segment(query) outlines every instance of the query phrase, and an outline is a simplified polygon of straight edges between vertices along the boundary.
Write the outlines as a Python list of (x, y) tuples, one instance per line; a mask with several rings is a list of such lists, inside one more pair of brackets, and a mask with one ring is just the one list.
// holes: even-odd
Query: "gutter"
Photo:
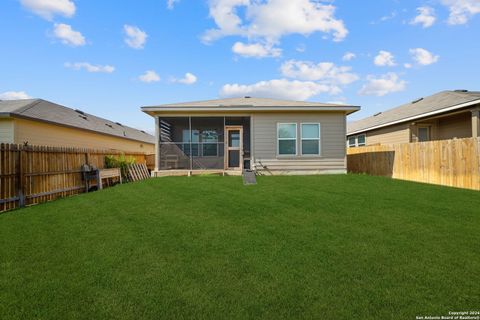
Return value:
[(438, 110), (437, 110), (422, 114), (405, 118), (387, 123), (366, 128), (350, 132), (347, 132), (347, 136), (356, 134), (366, 132), (377, 129), (414, 120), (420, 119), (431, 116), (463, 108), (480, 103), (480, 99), (476, 99), (476, 100), (453, 106)]
[(345, 111), (349, 114), (361, 110), (359, 106), (331, 107), (280, 107), (276, 106), (266, 107), (244, 107), (236, 106), (226, 107), (220, 106), (222, 107), (142, 107), (141, 110), (146, 113), (169, 112), (225, 112), (244, 111), (251, 112), (272, 111), (270, 112), (287, 111), (293, 112), (300, 111)]

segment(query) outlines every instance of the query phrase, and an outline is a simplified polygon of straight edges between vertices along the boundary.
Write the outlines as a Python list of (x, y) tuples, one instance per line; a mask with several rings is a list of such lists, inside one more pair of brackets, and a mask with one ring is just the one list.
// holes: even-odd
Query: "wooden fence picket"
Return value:
[(380, 145), (352, 148), (347, 149), (347, 168), (350, 173), (364, 173), (374, 175), (385, 176), (400, 179), (476, 190), (480, 190), (480, 138), (458, 139), (387, 145)]
[(140, 153), (123, 153), (115, 151), (65, 147), (56, 147), (21, 145), (0, 143), (0, 213), (26, 205), (30, 205), (52, 200), (63, 197), (85, 192), (85, 187), (82, 177), (81, 166), (86, 163), (95, 166), (100, 169), (104, 168), (105, 156), (119, 156), (124, 155), (128, 158), (133, 158), (135, 162), (144, 166), (151, 156)]

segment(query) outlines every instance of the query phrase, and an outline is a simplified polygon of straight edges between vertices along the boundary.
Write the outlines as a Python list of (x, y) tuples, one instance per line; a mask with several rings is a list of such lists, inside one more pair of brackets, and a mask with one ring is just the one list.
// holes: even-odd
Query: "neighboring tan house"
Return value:
[(346, 124), (346, 116), (361, 108), (354, 106), (245, 97), (143, 107), (142, 111), (154, 117), (156, 125), (156, 160), (155, 175), (189, 174), (207, 172), (218, 172), (226, 174), (239, 174), (244, 169), (253, 169), (262, 174), (295, 174), (346, 173), (346, 150), (345, 146)]
[(458, 90), (454, 91), (444, 91), (425, 98), (421, 98), (404, 105), (385, 111), (355, 122), (347, 123), (347, 146), (352, 147), (368, 145), (388, 144), (418, 142), (459, 138), (476, 137), (480, 136), (480, 92), (472, 92), (465, 90)]
[(0, 101), (0, 143), (6, 143), (66, 147), (87, 148), (128, 152), (140, 152), (150, 154), (154, 154), (154, 137), (148, 133), (88, 114), (79, 110), (75, 110), (41, 99), (26, 99), (19, 100)]

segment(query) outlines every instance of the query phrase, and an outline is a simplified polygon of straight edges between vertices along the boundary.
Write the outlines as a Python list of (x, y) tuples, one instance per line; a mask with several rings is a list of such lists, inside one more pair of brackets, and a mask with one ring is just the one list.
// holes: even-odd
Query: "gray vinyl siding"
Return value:
[[(341, 112), (317, 112), (315, 113), (256, 113), (252, 115), (254, 165), (257, 170), (272, 173), (305, 173), (309, 172), (322, 173), (328, 173), (345, 172), (346, 168), (345, 163), (345, 135), (346, 137), (345, 113)], [(297, 156), (281, 156), (277, 154), (277, 123), (297, 123)], [(300, 150), (301, 149), (300, 128), (300, 123), (320, 123), (321, 132), (320, 139), (320, 156), (301, 155)]]

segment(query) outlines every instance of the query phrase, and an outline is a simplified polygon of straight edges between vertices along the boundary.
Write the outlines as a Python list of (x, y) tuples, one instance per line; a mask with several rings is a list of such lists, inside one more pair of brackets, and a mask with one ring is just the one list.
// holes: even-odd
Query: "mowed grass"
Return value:
[(253, 318), (276, 319), (414, 319), (416, 315), (439, 315), (454, 311), (476, 310), (480, 309), (480, 193), (476, 192), (359, 175), (284, 177), (259, 177), (256, 186), (243, 186), (241, 177), (170, 177), (119, 186), (102, 191), (73, 197), (0, 215), (0, 319), (174, 319), (178, 318), (215, 319), (244, 319)]

